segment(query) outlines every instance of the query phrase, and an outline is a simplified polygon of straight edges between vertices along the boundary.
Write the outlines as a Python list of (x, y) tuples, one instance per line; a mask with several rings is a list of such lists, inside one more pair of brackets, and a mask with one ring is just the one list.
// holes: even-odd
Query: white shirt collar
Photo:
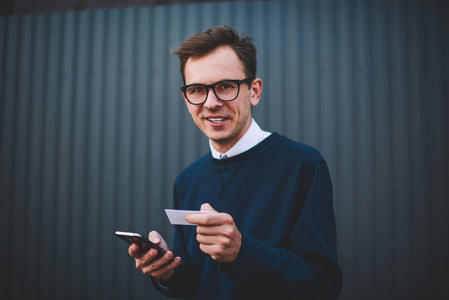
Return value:
[(210, 147), (213, 158), (218, 159), (229, 158), (235, 156), (244, 152), (252, 148), (258, 144), (266, 138), (272, 134), (266, 131), (263, 131), (255, 121), (253, 118), (249, 129), (247, 131), (237, 143), (229, 150), (225, 153), (221, 153), (214, 149), (210, 139), (209, 142)]

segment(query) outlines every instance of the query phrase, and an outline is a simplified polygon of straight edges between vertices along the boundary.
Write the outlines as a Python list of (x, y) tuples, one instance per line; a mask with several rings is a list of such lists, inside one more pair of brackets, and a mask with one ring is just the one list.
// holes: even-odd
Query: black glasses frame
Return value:
[[(242, 80), (232, 80), (234, 79), (222, 80), (217, 82), (213, 84), (208, 85), (204, 84), (192, 84), (184, 86), (180, 88), (188, 102), (193, 105), (200, 105), (206, 102), (209, 93), (209, 89), (212, 89), (215, 95), (220, 101), (229, 102), (234, 100), (238, 97), (240, 90), (240, 85), (243, 83), (250, 83), (255, 79), (253, 78), (246, 78)], [(237, 90), (237, 94), (234, 99), (225, 100), (221, 99), (217, 94), (215, 88), (217, 84), (223, 83), (224, 82), (233, 82), (237, 84), (238, 92)], [(199, 103), (192, 103), (188, 98), (186, 91), (187, 87), (188, 88), (192, 86), (201, 86), (205, 88), (207, 90), (205, 100)]]

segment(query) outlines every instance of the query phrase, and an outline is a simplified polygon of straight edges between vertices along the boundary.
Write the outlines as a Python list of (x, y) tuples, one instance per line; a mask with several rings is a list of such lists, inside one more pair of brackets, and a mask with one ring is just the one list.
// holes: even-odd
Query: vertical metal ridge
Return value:
[[(301, 79), (303, 76), (301, 65), (300, 66), (302, 53), (301, 48), (301, 34), (299, 5), (299, 1), (288, 1), (285, 6), (284, 17), (286, 23), (285, 28), (285, 69), (285, 91), (284, 95), (285, 99), (285, 113), (286, 123), (285, 134), (295, 140), (300, 140), (302, 130), (301, 121), (301, 111), (300, 107), (302, 102), (301, 91)], [(262, 101), (266, 101), (268, 100), (263, 93)]]
[[(2, 208), (0, 212), (1, 225), (7, 228), (11, 223), (11, 207), (9, 181), (10, 168), (8, 163), (10, 154), (10, 147), (4, 145), (9, 145), (9, 141), (7, 133), (8, 129), (8, 115), (12, 115), (11, 111), (6, 114), (8, 110), (7, 92), (8, 78), (6, 73), (7, 63), (6, 58), (8, 53), (7, 48), (7, 43), (8, 23), (6, 18), (0, 18), (0, 39), (2, 42), (0, 49), (0, 75), (2, 79), (0, 83), (0, 109), (0, 165), (3, 167), (0, 167), (0, 196)], [(0, 252), (1, 257), (4, 257), (6, 262), (1, 264), (4, 271), (0, 276), (0, 280), (5, 283), (6, 286), (11, 286), (10, 273), (11, 275), (10, 250), (6, 247), (1, 247)], [(8, 239), (11, 235), (7, 233), (6, 235)]]
[[(27, 154), (29, 146), (29, 116), (30, 112), (27, 108), (27, 101), (30, 97), (30, 73), (28, 69), (30, 63), (31, 49), (32, 17), (28, 16), (19, 18), (18, 40), (17, 57), (17, 70), (16, 85), (21, 87), (15, 96), (15, 112), (16, 116), (14, 126), (13, 165), (12, 191), (13, 207), (13, 212), (12, 216), (15, 221), (15, 225), (12, 229), (13, 236), (22, 236), (28, 239), (29, 235), (27, 226), (26, 201), (27, 203), (28, 185), (27, 174), (29, 158)], [(19, 276), (23, 271), (25, 274), (25, 282), (28, 288), (31, 285), (29, 273), (26, 267), (27, 260), (19, 259), (13, 255), (13, 276)], [(13, 239), (12, 245), (16, 249), (21, 245), (20, 241)], [(13, 281), (12, 291), (21, 288), (18, 283)], [(29, 294), (29, 289), (24, 288), (24, 295)]]

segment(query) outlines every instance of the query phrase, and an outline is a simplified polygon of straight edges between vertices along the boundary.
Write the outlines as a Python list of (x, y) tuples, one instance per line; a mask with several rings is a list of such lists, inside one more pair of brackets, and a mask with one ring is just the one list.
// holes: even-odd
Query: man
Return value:
[[(161, 259), (155, 259), (158, 250), (152, 249), (145, 253), (140, 253), (136, 244), (130, 245), (129, 254), (136, 259), (136, 267), (152, 277), (154, 286), (163, 294), (170, 297), (204, 299), (332, 299), (337, 297), (341, 289), (341, 271), (337, 263), (335, 221), (332, 200), (332, 187), (326, 163), (319, 153), (313, 148), (290, 140), (278, 134), (262, 131), (252, 118), (252, 107), (258, 104), (262, 91), (262, 80), (256, 77), (256, 50), (250, 37), (240, 37), (233, 29), (226, 27), (215, 27), (187, 39), (174, 53), (180, 57), (181, 71), (185, 85), (182, 90), (187, 107), (196, 125), (209, 138), (211, 152), (190, 165), (176, 179), (174, 191), (174, 206), (178, 209), (210, 211), (210, 213), (187, 215), (186, 220), (196, 226), (176, 226), (173, 252), (169, 250)], [(167, 244), (157, 232), (152, 231), (149, 236), (150, 240), (168, 250)]]

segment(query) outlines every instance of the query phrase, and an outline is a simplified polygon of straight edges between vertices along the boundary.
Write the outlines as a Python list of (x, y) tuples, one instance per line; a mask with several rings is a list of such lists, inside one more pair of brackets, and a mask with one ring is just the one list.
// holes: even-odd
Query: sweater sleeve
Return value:
[(153, 278), (151, 278), (153, 286), (157, 290), (163, 295), (168, 297), (172, 297), (182, 299), (190, 299), (194, 297), (196, 291), (197, 283), (192, 282), (193, 278), (191, 273), (189, 264), (183, 264), (176, 268), (174, 276), (172, 281), (169, 286), (165, 287), (161, 285)]
[[(306, 185), (304, 186), (305, 200), (300, 214), (289, 235), (289, 248), (275, 248), (266, 243), (243, 234), (241, 248), (237, 259), (234, 265), (230, 270), (221, 265), (222, 275), (238, 284), (251, 290), (262, 298), (267, 296), (279, 299), (335, 299), (340, 293), (342, 281), (342, 273), (337, 263), (336, 250), (336, 235), (335, 220), (332, 201), (332, 188), (329, 174), (326, 164), (322, 161), (314, 166), (307, 176)], [(272, 220), (275, 225), (276, 220)]]

